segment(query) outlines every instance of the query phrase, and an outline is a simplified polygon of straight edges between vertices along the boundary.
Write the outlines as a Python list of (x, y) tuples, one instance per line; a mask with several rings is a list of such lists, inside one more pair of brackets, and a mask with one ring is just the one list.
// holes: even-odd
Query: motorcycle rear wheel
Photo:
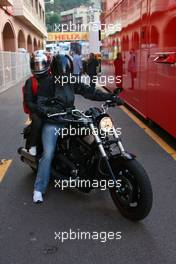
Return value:
[(133, 221), (138, 221), (142, 220), (147, 217), (151, 210), (153, 201), (153, 196), (152, 187), (148, 176), (146, 172), (139, 162), (135, 160), (130, 160), (118, 159), (111, 162), (112, 169), (116, 178), (121, 180), (121, 188), (115, 188), (109, 189), (112, 199), (122, 215), (126, 218)]

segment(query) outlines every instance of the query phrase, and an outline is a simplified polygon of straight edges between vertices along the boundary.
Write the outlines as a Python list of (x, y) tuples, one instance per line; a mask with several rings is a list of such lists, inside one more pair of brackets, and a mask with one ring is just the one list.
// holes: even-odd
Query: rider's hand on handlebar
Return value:
[(56, 108), (58, 107), (52, 107), (47, 111), (47, 115), (50, 115), (58, 113), (60, 111)]
[(113, 101), (112, 99), (113, 103), (114, 103), (119, 106), (124, 105), (124, 102), (120, 97), (114, 96)]
[(58, 112), (58, 109), (55, 107), (49, 107), (51, 108), (45, 107), (38, 107), (38, 113), (40, 117), (45, 119), (46, 117), (47, 119), (48, 115), (50, 115), (54, 114)]

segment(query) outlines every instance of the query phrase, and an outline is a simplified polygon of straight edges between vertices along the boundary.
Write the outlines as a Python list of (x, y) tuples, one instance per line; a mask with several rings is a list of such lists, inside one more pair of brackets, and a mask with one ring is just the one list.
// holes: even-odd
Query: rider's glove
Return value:
[(40, 117), (45, 119), (49, 116), (48, 115), (54, 114), (58, 112), (57, 108), (53, 107), (38, 107), (38, 113)]
[(120, 97), (114, 96), (112, 101), (114, 102), (112, 103), (115, 103), (119, 106), (124, 105), (124, 102)]

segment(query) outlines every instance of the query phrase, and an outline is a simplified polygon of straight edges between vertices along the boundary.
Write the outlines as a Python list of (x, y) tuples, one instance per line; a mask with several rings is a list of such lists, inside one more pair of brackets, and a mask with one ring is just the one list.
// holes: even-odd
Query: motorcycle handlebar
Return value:
[[(74, 116), (80, 117), (89, 118), (92, 116), (87, 116), (81, 111), (77, 109), (71, 109), (71, 110), (63, 112), (53, 113), (54, 114), (47, 113), (47, 117), (49, 118), (53, 117), (62, 116), (69, 114), (76, 115)], [(107, 100), (102, 106), (102, 107), (105, 111), (105, 106), (106, 108), (111, 107), (120, 106), (124, 104), (123, 100), (120, 98), (115, 96), (114, 100)]]
[(61, 113), (57, 113), (51, 114), (47, 113), (47, 117), (49, 118), (59, 116), (66, 115), (67, 113), (68, 112), (65, 112)]
[(77, 109), (73, 109), (65, 112), (60, 112), (52, 114), (49, 114), (48, 112), (47, 117), (49, 118), (59, 116), (70, 114), (71, 114), (78, 117), (84, 117), (89, 118), (92, 116), (87, 116), (84, 114), (85, 113)]

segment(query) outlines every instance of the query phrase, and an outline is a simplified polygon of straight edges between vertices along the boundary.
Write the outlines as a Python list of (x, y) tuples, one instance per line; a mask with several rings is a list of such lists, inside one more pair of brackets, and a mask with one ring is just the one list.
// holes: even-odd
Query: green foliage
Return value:
[(59, 15), (56, 13), (51, 14), (53, 13), (49, 14), (47, 14), (46, 17), (46, 24), (51, 24), (51, 25), (56, 23), (60, 23), (60, 15)]
[(46, 15), (46, 23), (48, 32), (52, 32), (54, 27), (54, 24), (59, 24), (60, 22), (60, 15), (59, 15), (56, 13), (49, 13), (49, 11)]

